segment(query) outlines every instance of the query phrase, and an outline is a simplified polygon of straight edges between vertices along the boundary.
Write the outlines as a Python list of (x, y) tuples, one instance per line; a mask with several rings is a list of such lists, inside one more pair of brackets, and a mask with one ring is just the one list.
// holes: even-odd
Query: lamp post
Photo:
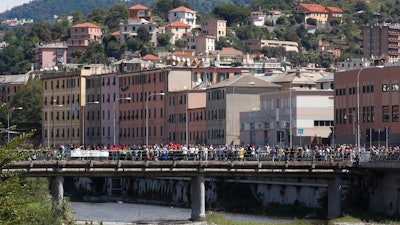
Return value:
[(292, 82), (290, 83), (289, 94), (289, 142), (290, 140), (289, 144), (289, 148), (292, 149), (293, 149), (293, 142), (292, 137), (293, 139), (292, 126)]
[(158, 93), (153, 93), (148, 95), (146, 99), (146, 132), (145, 130), (146, 134), (146, 148), (147, 148), (149, 140), (148, 123), (149, 112), (148, 109), (148, 102), (151, 96), (160, 95), (162, 96), (166, 94), (162, 92)]
[[(357, 148), (360, 149), (360, 139), (361, 134), (360, 125), (360, 75), (363, 70), (369, 67), (363, 67), (358, 71), (357, 76)], [(381, 69), (385, 67), (383, 65), (379, 65), (374, 68), (379, 68)]]
[(10, 142), (10, 120), (11, 112), (15, 110), (21, 110), (24, 108), (20, 107), (12, 107), (14, 108), (10, 108), (8, 111), (7, 116), (7, 136), (8, 134), (7, 144), (11, 143)]
[(113, 131), (114, 129), (113, 136), (113, 145), (117, 144), (116, 143), (116, 103), (120, 100), (131, 100), (131, 97), (125, 97), (123, 98), (116, 98), (114, 101), (114, 111), (113, 126)]
[[(83, 118), (82, 129), (82, 145), (85, 146), (85, 133), (86, 135), (85, 128), (85, 124), (86, 110), (86, 106), (84, 108)], [(98, 104), (101, 102), (97, 101), (93, 101), (95, 102), (87, 102), (86, 105), (92, 104)]]
[(189, 148), (188, 131), (189, 133), (188, 129), (189, 125), (188, 127), (188, 111), (189, 97), (189, 93), (186, 86), (184, 86), (184, 88), (186, 91), (186, 98), (185, 115), (185, 135), (186, 143), (186, 147)]

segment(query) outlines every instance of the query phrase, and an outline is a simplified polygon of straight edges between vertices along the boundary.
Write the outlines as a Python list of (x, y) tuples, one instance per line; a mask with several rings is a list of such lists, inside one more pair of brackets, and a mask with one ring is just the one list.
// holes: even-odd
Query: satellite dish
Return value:
[(189, 64), (190, 61), (190, 58), (186, 58), (186, 60)]
[(202, 83), (202, 79), (200, 78), (198, 78), (197, 81), (198, 83)]
[(176, 60), (176, 56), (174, 54), (172, 57), (173, 60)]
[(177, 57), (177, 61), (180, 62), (181, 61), (180, 57)]

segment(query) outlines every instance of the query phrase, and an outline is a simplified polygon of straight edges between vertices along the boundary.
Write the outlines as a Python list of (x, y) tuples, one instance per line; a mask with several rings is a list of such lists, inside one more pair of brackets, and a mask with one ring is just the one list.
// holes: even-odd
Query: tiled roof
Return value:
[(111, 34), (113, 36), (120, 36), (120, 31), (116, 31)]
[(325, 13), (327, 12), (323, 6), (319, 4), (307, 4), (301, 3), (303, 4), (299, 4), (299, 5), (307, 10), (307, 11), (315, 13)]
[(149, 8), (140, 4), (136, 4), (138, 5), (135, 5), (129, 8), (129, 10), (148, 10)]
[(264, 87), (274, 87), (278, 88), (281, 86), (277, 84), (274, 84), (263, 79), (250, 75), (238, 75), (222, 81), (211, 87), (211, 88), (230, 87), (259, 87), (257, 88)]
[(94, 27), (98, 28), (100, 27), (92, 23), (86, 22), (87, 23), (77, 24), (73, 26), (71, 27), (73, 28), (81, 28)]
[(339, 8), (335, 7), (326, 7), (326, 10), (330, 12), (343, 13), (343, 10)]
[(190, 28), (191, 26), (182, 22), (178, 21), (176, 21), (167, 25), (165, 25), (166, 29), (168, 27), (179, 27), (186, 28)]
[(151, 54), (149, 54), (145, 56), (140, 59), (144, 60), (157, 61), (161, 59), (156, 56)]
[(196, 11), (194, 11), (186, 7), (182, 6), (179, 7), (171, 10), (168, 12), (185, 12), (196, 13)]

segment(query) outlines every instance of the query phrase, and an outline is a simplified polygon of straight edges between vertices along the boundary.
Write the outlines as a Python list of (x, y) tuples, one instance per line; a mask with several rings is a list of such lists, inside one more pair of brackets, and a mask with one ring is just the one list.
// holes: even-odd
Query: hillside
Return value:
[[(68, 15), (74, 11), (79, 11), (85, 14), (96, 8), (103, 8), (108, 10), (111, 6), (120, 3), (128, 6), (129, 7), (137, 4), (141, 4), (150, 7), (155, 4), (158, 0), (83, 0), (34, 0), (29, 3), (19, 6), (0, 14), (0, 19), (5, 19), (16, 18), (20, 19), (25, 18), (33, 19), (35, 22), (52, 20), (54, 15)], [(244, 5), (249, 4), (252, 0), (181, 0), (199, 13), (204, 14), (210, 12), (217, 5), (228, 3), (239, 4)]]

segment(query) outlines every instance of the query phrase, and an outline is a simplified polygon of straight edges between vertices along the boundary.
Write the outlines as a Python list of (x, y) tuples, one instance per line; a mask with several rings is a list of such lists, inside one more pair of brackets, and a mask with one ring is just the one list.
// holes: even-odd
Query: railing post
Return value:
[(191, 219), (193, 221), (200, 221), (205, 220), (205, 181), (204, 176), (199, 175), (191, 178), (191, 206), (192, 210)]

